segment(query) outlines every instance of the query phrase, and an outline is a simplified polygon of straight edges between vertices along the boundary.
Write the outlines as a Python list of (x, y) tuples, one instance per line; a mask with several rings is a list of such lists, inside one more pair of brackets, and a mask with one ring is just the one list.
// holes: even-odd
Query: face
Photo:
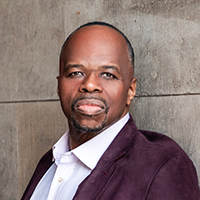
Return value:
[(108, 27), (95, 25), (89, 27), (85, 27), (77, 31), (70, 39), (65, 46), (61, 55), (60, 62), (60, 73), (58, 79), (58, 92), (60, 99), (62, 108), (64, 113), (68, 119), (69, 123), (69, 127), (72, 127), (79, 131), (83, 132), (98, 133), (124, 116), (128, 112), (130, 103), (135, 94), (136, 84), (136, 79), (132, 79), (133, 75), (132, 66), (131, 66), (126, 43), (123, 37), (116, 31)]

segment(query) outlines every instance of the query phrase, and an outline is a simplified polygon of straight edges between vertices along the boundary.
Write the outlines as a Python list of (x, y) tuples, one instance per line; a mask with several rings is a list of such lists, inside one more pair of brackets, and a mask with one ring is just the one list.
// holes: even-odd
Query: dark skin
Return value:
[(131, 101), (135, 95), (136, 87), (136, 80), (133, 76), (133, 71), (125, 39), (115, 30), (109, 27), (96, 25), (84, 27), (74, 33), (67, 43), (66, 43), (60, 58), (60, 72), (58, 78), (58, 94), (60, 98), (62, 108), (64, 113), (68, 119), (70, 148), (73, 149), (97, 135), (120, 119), (126, 115), (129, 110)]

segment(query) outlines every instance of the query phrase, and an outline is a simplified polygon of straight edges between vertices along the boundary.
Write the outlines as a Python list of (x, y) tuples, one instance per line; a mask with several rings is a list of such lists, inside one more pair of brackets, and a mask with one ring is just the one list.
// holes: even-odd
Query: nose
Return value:
[(80, 92), (86, 92), (90, 93), (95, 92), (102, 92), (103, 89), (100, 83), (99, 76), (98, 78), (95, 74), (91, 73), (85, 77), (80, 87)]

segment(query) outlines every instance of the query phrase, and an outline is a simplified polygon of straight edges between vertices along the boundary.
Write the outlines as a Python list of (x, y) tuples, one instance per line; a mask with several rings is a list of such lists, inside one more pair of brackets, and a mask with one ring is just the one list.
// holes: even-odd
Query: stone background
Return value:
[(56, 92), (57, 86), (56, 78), (58, 70), (59, 51), (67, 35), (80, 25), (89, 21), (99, 20), (114, 24), (129, 37), (135, 49), (136, 62), (135, 75), (138, 79), (137, 94), (131, 108), (131, 112), (139, 128), (157, 131), (170, 136), (181, 145), (193, 161), (200, 177), (200, 45), (200, 0), (195, 0), (72, 0), (0, 0), (0, 70), (0, 133), (0, 200), (16, 200), (20, 198), (32, 174), (39, 159), (57, 140), (63, 134), (67, 128), (66, 120), (61, 110)]

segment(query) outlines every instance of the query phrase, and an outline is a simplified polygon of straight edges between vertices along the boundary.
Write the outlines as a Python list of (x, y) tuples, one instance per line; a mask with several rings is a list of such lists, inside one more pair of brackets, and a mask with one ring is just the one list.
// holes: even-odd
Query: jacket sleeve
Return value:
[(200, 195), (197, 176), (196, 171), (192, 163), (192, 161), (185, 155), (179, 154), (171, 157), (166, 160), (159, 168), (155, 174), (153, 178), (146, 197), (146, 200), (196, 200), (200, 200)]

